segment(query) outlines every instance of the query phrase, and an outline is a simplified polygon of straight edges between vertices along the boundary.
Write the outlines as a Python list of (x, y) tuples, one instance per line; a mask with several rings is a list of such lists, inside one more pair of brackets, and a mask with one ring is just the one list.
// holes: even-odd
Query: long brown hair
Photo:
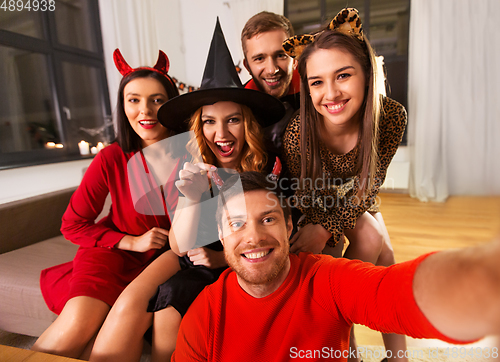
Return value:
[[(267, 158), (262, 141), (262, 135), (261, 128), (250, 109), (247, 106), (239, 104), (241, 108), (245, 134), (245, 145), (243, 146), (240, 165), (235, 169), (239, 172), (250, 171), (255, 171), (262, 172), (267, 162)], [(202, 106), (191, 116), (189, 124), (191, 129), (194, 133), (204, 162), (209, 164), (216, 165), (218, 160), (208, 145), (205, 137), (203, 133), (203, 123), (201, 119), (202, 113)]]
[[(359, 177), (360, 185), (357, 195), (359, 199), (373, 186), (378, 163), (378, 128), (381, 106), (381, 99), (377, 93), (376, 82), (377, 71), (374, 51), (366, 38), (362, 41), (352, 36), (341, 33), (337, 31), (325, 30), (314, 39), (316, 40), (305, 48), (299, 59), (298, 70), (301, 77), (300, 108), (300, 121), (301, 130), (300, 134), (301, 158), (301, 171), (300, 178), (303, 180), (307, 178), (313, 180), (321, 177), (322, 170), (319, 144), (320, 138), (319, 131), (321, 119), (312, 102), (308, 85), (306, 64), (310, 56), (319, 49), (341, 49), (350, 53), (357, 62), (361, 65), (366, 78), (365, 98), (360, 110), (361, 123), (360, 128), (361, 141), (355, 171)], [(310, 159), (306, 156), (308, 149), (310, 154)]]

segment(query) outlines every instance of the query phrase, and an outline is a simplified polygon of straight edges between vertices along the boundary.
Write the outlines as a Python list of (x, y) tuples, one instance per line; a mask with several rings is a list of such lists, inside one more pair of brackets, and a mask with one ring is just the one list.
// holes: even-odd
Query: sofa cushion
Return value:
[(0, 253), (11, 251), (22, 247), (60, 235), (61, 219), (69, 203), (69, 200), (76, 188), (73, 187), (36, 196), (21, 200), (0, 204), (0, 224), (1, 228), (0, 243)]
[(41, 270), (56, 265), (72, 261), (79, 247), (66, 240), (61, 235), (15, 250), (0, 255), (0, 274), (1, 278), (0, 289), (0, 329), (10, 332), (34, 336), (38, 336), (54, 321), (57, 316), (47, 308), (42, 296), (39, 283)]

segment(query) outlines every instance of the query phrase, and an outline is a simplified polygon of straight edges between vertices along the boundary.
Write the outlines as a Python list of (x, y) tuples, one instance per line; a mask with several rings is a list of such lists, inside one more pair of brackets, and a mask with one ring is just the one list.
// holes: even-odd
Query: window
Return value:
[[(343, 0), (285, 0), (285, 15), (292, 23), (296, 34), (311, 33), (318, 30), (329, 21), (344, 7), (353, 7), (359, 10), (363, 25), (363, 29), (374, 49), (376, 54), (384, 57), (387, 81), (387, 95), (399, 102), (407, 108), (408, 61), (409, 23), (410, 0), (351, 0), (347, 1)], [(402, 143), (406, 145), (406, 131)]]
[[(97, 0), (24, 0), (11, 3), (31, 5), (31, 9), (9, 11), (9, 0), (6, 4), (6, 9), (0, 9), (0, 105), (2, 111), (0, 115), (0, 169), (76, 159), (80, 158), (78, 142), (84, 140), (95, 146), (99, 142), (109, 142), (113, 136), (113, 131), (103, 55)], [(54, 5), (51, 12), (48, 7), (42, 12), (42, 3)], [(36, 3), (38, 10), (33, 10)]]

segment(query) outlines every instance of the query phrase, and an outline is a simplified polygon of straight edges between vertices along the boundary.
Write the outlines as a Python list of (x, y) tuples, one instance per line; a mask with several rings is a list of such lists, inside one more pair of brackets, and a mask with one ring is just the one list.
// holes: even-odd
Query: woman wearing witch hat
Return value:
[[(142, 336), (153, 323), (152, 361), (169, 360), (174, 349), (178, 328), (182, 317), (192, 302), (205, 286), (214, 282), (226, 267), (221, 244), (218, 239), (214, 213), (209, 202), (216, 199), (219, 183), (236, 172), (249, 171), (269, 172), (269, 165), (273, 164), (274, 158), (266, 154), (262, 141), (261, 128), (268, 126), (281, 119), (285, 111), (283, 104), (276, 98), (261, 92), (244, 88), (240, 81), (218, 21), (217, 21), (200, 89), (194, 92), (181, 95), (165, 103), (158, 112), (158, 119), (166, 127), (181, 132), (191, 130), (194, 135), (193, 142), (199, 149), (203, 159), (185, 163), (176, 184), (181, 193), (173, 219), (173, 228), (169, 236), (172, 250), (163, 254), (139, 275), (120, 296), (101, 329), (91, 355), (91, 361), (139, 361), (143, 345)], [(174, 250), (179, 256), (180, 271), (173, 276), (166, 260)], [(162, 276), (166, 282), (158, 283), (158, 275)], [(212, 179), (210, 188), (208, 179)]]
[[(137, 174), (128, 170), (129, 161), (135, 157), (143, 157), (143, 151), (146, 147), (162, 142), (175, 132), (161, 125), (157, 119), (157, 112), (161, 105), (178, 94), (177, 88), (168, 74), (169, 60), (162, 51), (154, 68), (144, 67), (133, 69), (125, 62), (118, 49), (114, 53), (115, 64), (123, 77), (119, 86), (117, 112), (118, 140), (99, 152), (90, 165), (73, 196), (63, 217), (61, 230), (66, 239), (80, 246), (74, 260), (42, 271), (40, 282), (42, 293), (49, 309), (59, 315), (52, 325), (37, 340), (32, 349), (75, 358), (84, 357), (87, 345), (95, 337), (109, 310), (125, 287), (160, 253), (169, 248), (168, 237), (171, 222), (164, 207), (175, 207), (178, 197), (178, 192), (171, 182), (172, 187), (152, 187), (150, 193), (142, 198), (141, 202), (152, 207), (159, 205), (162, 212), (155, 215), (138, 212), (129, 183)], [(161, 155), (164, 164), (174, 170), (181, 160), (167, 152)], [(96, 222), (109, 194), (112, 202), (108, 216)], [(177, 259), (165, 265), (178, 268)], [(147, 172), (141, 162), (141, 169), (137, 169), (138, 174)]]

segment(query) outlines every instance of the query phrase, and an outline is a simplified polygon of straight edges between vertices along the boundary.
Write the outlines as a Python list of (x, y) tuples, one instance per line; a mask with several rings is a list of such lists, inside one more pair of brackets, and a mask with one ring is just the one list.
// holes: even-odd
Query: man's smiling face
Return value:
[(254, 81), (260, 90), (275, 97), (280, 98), (287, 94), (292, 78), (294, 66), (294, 60), (285, 53), (282, 47), (283, 41), (287, 39), (286, 33), (282, 30), (278, 29), (258, 34), (250, 38), (245, 40), (245, 56), (244, 65), (251, 75)]
[(291, 218), (285, 220), (283, 211), (275, 194), (266, 190), (254, 190), (231, 197), (227, 202), (223, 215), (221, 235), (226, 259), (230, 267), (236, 272), (240, 285), (248, 292), (254, 287), (275, 290), (287, 276), (289, 268), (289, 238), (292, 228)]

